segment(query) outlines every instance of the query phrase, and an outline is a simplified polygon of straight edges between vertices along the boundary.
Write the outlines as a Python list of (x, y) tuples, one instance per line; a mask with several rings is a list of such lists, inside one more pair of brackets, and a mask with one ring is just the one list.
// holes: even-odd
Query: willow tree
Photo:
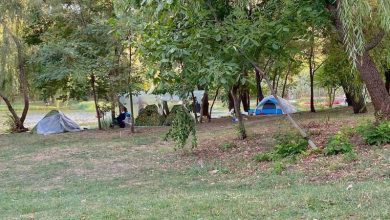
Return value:
[[(29, 109), (29, 90), (27, 64), (26, 61), (29, 48), (25, 42), (24, 35), (24, 30), (31, 14), (37, 9), (39, 4), (37, 1), (17, 0), (8, 0), (10, 1), (5, 1), (0, 4), (0, 31), (1, 35), (0, 42), (1, 51), (0, 56), (1, 65), (0, 72), (0, 97), (5, 102), (12, 117), (14, 125), (13, 131), (17, 132), (21, 132), (29, 130), (24, 125), (25, 120)], [(24, 107), (20, 115), (19, 116), (12, 104), (12, 96), (16, 94), (22, 94)]]
[(328, 2), (327, 7), (332, 14), (334, 25), (340, 38), (344, 43), (347, 52), (354, 65), (359, 72), (362, 79), (366, 86), (371, 98), (374, 107), (377, 120), (390, 120), (390, 96), (386, 89), (386, 87), (378, 68), (374, 61), (371, 53), (381, 42), (385, 35), (390, 34), (390, 2), (386, 0), (369, 1), (365, 0), (337, 0)]

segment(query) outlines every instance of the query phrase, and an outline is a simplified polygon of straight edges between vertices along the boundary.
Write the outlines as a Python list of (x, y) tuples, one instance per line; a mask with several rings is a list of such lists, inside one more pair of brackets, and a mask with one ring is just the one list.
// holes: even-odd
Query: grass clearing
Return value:
[[(277, 117), (249, 118), (247, 124), (249, 136), (248, 140), (240, 141), (235, 139), (235, 130), (229, 120), (216, 120), (211, 124), (203, 124), (198, 127), (199, 147), (192, 155), (173, 151), (173, 143), (162, 141), (167, 128), (139, 129), (137, 134), (130, 134), (128, 130), (90, 131), (49, 136), (41, 136), (26, 134), (0, 135), (0, 219), (261, 219), (265, 218), (278, 219), (386, 219), (390, 218), (390, 171), (390, 146), (370, 147), (362, 145), (357, 148), (357, 160), (348, 161), (341, 155), (327, 157), (317, 154), (301, 157), (294, 162), (284, 164), (287, 168), (278, 175), (273, 172), (272, 163), (267, 162), (257, 163), (252, 159), (255, 154), (267, 151), (273, 144), (272, 136), (280, 129), (292, 129), (284, 119)], [(367, 115), (355, 117), (343, 108), (333, 112), (321, 112), (317, 114), (301, 113), (295, 116), (305, 128), (314, 133), (313, 137), (320, 145), (345, 124), (353, 125), (371, 117)]]

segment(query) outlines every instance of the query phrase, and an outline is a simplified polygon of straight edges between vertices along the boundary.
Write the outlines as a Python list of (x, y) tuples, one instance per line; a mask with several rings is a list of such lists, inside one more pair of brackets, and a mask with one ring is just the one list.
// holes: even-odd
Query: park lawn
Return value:
[[(281, 130), (291, 129), (285, 120), (279, 117), (248, 118), (247, 124), (249, 136), (248, 140), (240, 141), (235, 139), (235, 131), (229, 120), (222, 119), (198, 126), (199, 147), (192, 154), (173, 150), (173, 143), (162, 141), (167, 128), (137, 129), (137, 134), (130, 134), (128, 130), (89, 131), (48, 136), (25, 134), (0, 135), (0, 219), (262, 219), (266, 218), (275, 219), (386, 219), (390, 218), (390, 146), (370, 147), (360, 143), (357, 147), (358, 157), (356, 161), (346, 161), (342, 155), (330, 157), (313, 154), (285, 164), (286, 170), (279, 174), (275, 173), (272, 163), (255, 163), (253, 156), (272, 147), (272, 135)], [(326, 142), (327, 137), (345, 125), (354, 125), (368, 119), (372, 119), (370, 115), (354, 116), (346, 109), (321, 112), (317, 114), (301, 113), (295, 116), (303, 126), (311, 132), (316, 142), (320, 145)], [(231, 143), (232, 148), (223, 148)]]

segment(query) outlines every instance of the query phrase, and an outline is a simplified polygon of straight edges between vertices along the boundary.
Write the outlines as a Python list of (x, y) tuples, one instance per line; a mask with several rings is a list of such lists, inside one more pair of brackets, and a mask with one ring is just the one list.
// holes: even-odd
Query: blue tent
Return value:
[[(270, 95), (272, 96), (265, 97), (257, 106), (255, 110), (250, 110), (250, 112), (249, 113), (257, 115), (277, 115), (295, 113), (296, 111), (295, 107), (292, 106), (288, 101), (284, 99), (279, 97), (280, 103), (276, 100), (274, 96)], [(283, 112), (281, 105), (285, 108), (286, 112)]]

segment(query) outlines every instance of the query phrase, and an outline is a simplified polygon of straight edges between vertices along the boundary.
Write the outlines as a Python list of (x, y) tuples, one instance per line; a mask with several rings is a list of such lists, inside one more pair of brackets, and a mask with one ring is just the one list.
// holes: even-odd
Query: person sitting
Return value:
[(121, 107), (121, 112), (117, 118), (116, 117), (116, 121), (120, 128), (125, 128), (126, 124), (125, 126), (125, 120), (127, 116), (128, 118), (129, 113), (127, 112), (127, 108), (125, 107)]

